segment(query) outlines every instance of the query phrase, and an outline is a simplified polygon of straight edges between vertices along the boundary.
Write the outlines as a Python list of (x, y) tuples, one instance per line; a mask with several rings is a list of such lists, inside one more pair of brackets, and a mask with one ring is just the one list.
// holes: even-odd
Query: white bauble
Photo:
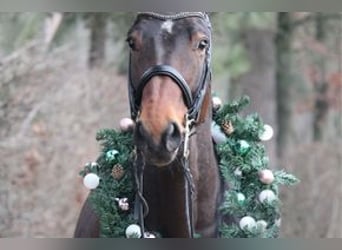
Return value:
[(215, 95), (212, 99), (212, 102), (213, 108), (215, 111), (221, 108), (222, 106), (222, 102), (220, 98), (216, 96)]
[(128, 211), (129, 209), (129, 205), (128, 198), (119, 198), (121, 199), (116, 198), (116, 199), (118, 202), (118, 207), (123, 211)]
[(84, 178), (83, 180), (83, 184), (89, 189), (95, 189), (99, 184), (99, 180), (100, 180), (99, 176), (95, 175), (97, 174), (92, 173), (88, 173)]
[(267, 141), (271, 139), (272, 138), (274, 133), (273, 128), (269, 125), (266, 124), (262, 127), (264, 127), (264, 131), (259, 137), (259, 139), (263, 141)]
[(259, 172), (259, 179), (262, 183), (267, 184), (271, 184), (274, 180), (274, 176), (272, 171), (268, 169), (264, 169)]
[(246, 198), (244, 194), (242, 193), (237, 193), (237, 199), (239, 203), (243, 203), (244, 202)]
[(156, 238), (156, 236), (152, 233), (148, 232), (144, 232), (144, 238), (153, 239), (151, 238)]
[(250, 216), (246, 216), (244, 217), (240, 220), (239, 225), (241, 229), (250, 231), (254, 229), (256, 226), (256, 222), (254, 218)]
[(129, 118), (125, 118), (121, 119), (119, 124), (120, 128), (121, 131), (125, 132), (133, 130), (134, 126), (134, 124), (135, 124), (133, 120)]
[(212, 137), (215, 143), (218, 144), (222, 144), (226, 142), (227, 141), (227, 137), (226, 136), (221, 130), (219, 126), (214, 122), (212, 122), (211, 127), (211, 131)]
[(98, 163), (96, 162), (91, 162), (91, 167), (94, 168), (98, 166)]
[(242, 175), (242, 170), (241, 172), (240, 168), (236, 168), (234, 172), (234, 175), (238, 177), (241, 177)]
[(262, 203), (267, 203), (265, 202), (269, 203), (277, 199), (276, 195), (275, 194), (272, 190), (268, 189), (267, 189), (260, 192), (259, 197), (259, 201)]
[(265, 220), (258, 220), (256, 223), (257, 227), (261, 229), (263, 231), (266, 229), (268, 224), (267, 223)]
[(125, 233), (127, 238), (141, 238), (142, 234), (141, 235), (141, 230), (140, 226), (135, 224), (130, 224), (132, 225), (129, 225), (126, 229)]

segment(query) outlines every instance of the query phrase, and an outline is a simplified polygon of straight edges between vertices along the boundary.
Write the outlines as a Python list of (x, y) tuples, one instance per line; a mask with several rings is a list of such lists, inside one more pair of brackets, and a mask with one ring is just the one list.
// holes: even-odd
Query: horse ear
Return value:
[(202, 123), (206, 120), (208, 112), (209, 112), (209, 108), (211, 107), (211, 86), (209, 83), (203, 100), (203, 101), (199, 116), (197, 123)]

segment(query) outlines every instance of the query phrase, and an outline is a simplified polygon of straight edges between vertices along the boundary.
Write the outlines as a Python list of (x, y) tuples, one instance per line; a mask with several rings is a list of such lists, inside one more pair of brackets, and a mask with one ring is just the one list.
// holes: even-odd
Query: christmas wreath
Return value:
[[(250, 102), (248, 96), (221, 107), (219, 98), (213, 97), (214, 110), (212, 132), (217, 154), (217, 158), (221, 176), (226, 184), (231, 188), (225, 192), (223, 201), (219, 209), (222, 215), (237, 218), (233, 224), (226, 224), (222, 221), (219, 226), (219, 233), (221, 238), (241, 238), (250, 237), (273, 238), (278, 236), (280, 225), (280, 214), (279, 185), (293, 185), (299, 181), (296, 177), (281, 170), (273, 171), (268, 168), (269, 160), (265, 153), (265, 148), (261, 142), (271, 139), (274, 130), (268, 125), (264, 124), (258, 115), (254, 114), (243, 117), (238, 113)], [(90, 194), (90, 202), (100, 221), (100, 237), (154, 238), (161, 235), (145, 232), (145, 235), (141, 235), (139, 227), (133, 215), (133, 205), (135, 197), (135, 184), (133, 180), (132, 168), (135, 156), (132, 134), (129, 130), (130, 120), (126, 118), (121, 125), (122, 131), (118, 131), (111, 129), (100, 130), (95, 138), (102, 143), (102, 151), (96, 162), (88, 162), (80, 173), (83, 178), (83, 182), (86, 187), (92, 190)]]

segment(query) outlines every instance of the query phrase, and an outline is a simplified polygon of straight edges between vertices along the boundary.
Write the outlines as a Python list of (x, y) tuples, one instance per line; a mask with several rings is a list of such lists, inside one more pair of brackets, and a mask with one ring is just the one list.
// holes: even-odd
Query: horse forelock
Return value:
[(159, 13), (153, 12), (139, 12), (137, 16), (137, 19), (144, 17), (157, 18), (155, 19), (166, 20), (174, 20), (181, 19), (189, 17), (197, 17), (202, 18), (210, 22), (209, 20), (209, 16), (204, 12), (176, 12), (178, 13), (172, 12), (168, 12), (162, 13), (164, 12)]

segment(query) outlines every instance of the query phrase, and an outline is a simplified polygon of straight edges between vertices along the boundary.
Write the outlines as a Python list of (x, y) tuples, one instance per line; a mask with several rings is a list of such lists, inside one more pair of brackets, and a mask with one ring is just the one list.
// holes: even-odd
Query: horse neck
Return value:
[[(196, 131), (194, 136), (190, 138), (190, 146), (191, 150), (190, 155), (193, 155), (190, 159), (192, 168), (197, 166), (200, 167), (201, 164), (195, 164), (196, 162), (200, 163), (201, 162), (203, 158), (212, 158), (214, 154), (212, 139), (211, 130), (212, 116), (212, 112), (211, 101), (210, 101), (208, 106), (208, 110), (206, 114), (206, 116), (203, 122), (195, 126)], [(210, 100), (211, 100), (211, 95), (210, 92), (206, 98)], [(199, 150), (200, 154), (197, 154)], [(210, 91), (210, 88), (207, 90)]]
[[(184, 188), (185, 182), (182, 157), (181, 153), (177, 159), (168, 166), (161, 169), (154, 166), (146, 166), (144, 176), (144, 195), (149, 205), (149, 214), (146, 219), (146, 224), (149, 230), (156, 230), (169, 237), (189, 237), (186, 221), (185, 206), (185, 193)], [(210, 111), (207, 113), (207, 117), (203, 123), (196, 125), (196, 133), (190, 139), (190, 151), (189, 164), (195, 186), (195, 196), (200, 195), (201, 190), (210, 190), (213, 180), (216, 186), (218, 180), (211, 178), (203, 178), (207, 180), (201, 180), (203, 177), (212, 175), (213, 169), (217, 169), (211, 137), (211, 107), (209, 107)], [(197, 211), (201, 210), (197, 206), (197, 202), (195, 202), (195, 217), (197, 217)], [(212, 204), (207, 204), (212, 207)]]
[(195, 186), (194, 219), (196, 222), (196, 232), (205, 237), (215, 237), (217, 234), (217, 228), (219, 217), (217, 206), (221, 202), (222, 186), (213, 143), (211, 133), (212, 116), (211, 107), (209, 107), (209, 111), (205, 120), (202, 124), (198, 125), (196, 130), (196, 134), (192, 139), (191, 143), (190, 166)]

